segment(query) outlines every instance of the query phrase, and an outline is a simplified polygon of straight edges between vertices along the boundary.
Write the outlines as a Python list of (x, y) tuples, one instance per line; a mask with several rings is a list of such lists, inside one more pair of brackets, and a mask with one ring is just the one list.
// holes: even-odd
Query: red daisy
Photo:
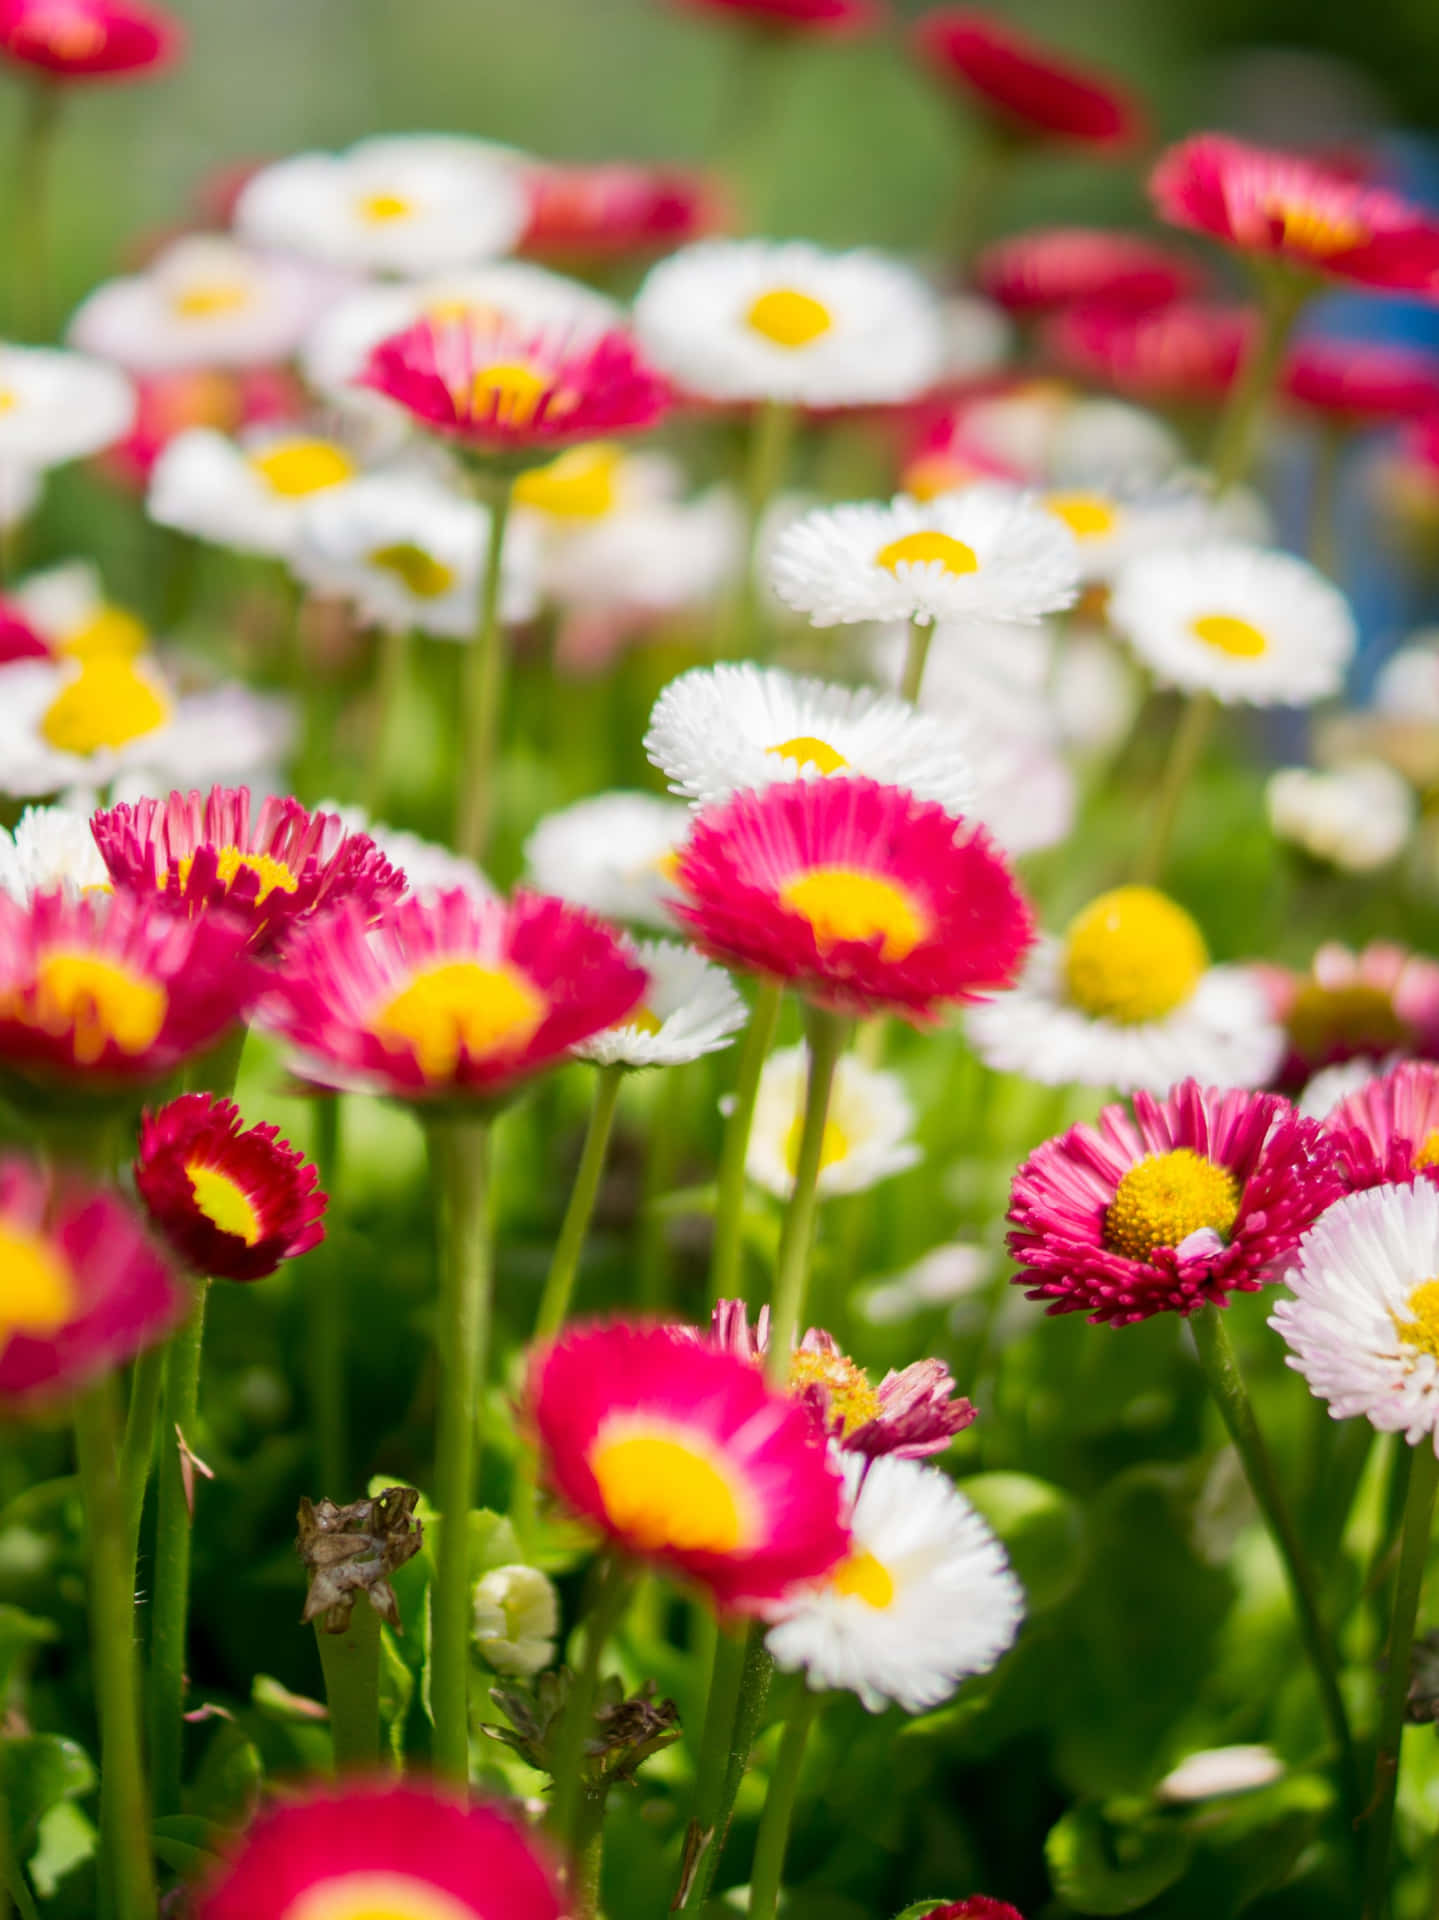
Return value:
[(1439, 962), (1389, 942), (1373, 942), (1357, 954), (1335, 941), (1318, 948), (1307, 974), (1263, 963), (1254, 967), (1289, 1038), (1289, 1053), (1281, 1069), (1280, 1085), (1296, 1089), (1320, 1069), (1358, 1058), (1382, 1059), (1397, 1052), (1439, 1059)]
[(1042, 342), (1049, 358), (1068, 371), (1144, 402), (1191, 404), (1221, 400), (1233, 384), (1257, 336), (1258, 314), (1247, 307), (1210, 302), (1181, 300), (1158, 308), (1135, 311), (1099, 301), (1078, 305), (1053, 316), (1045, 325)]
[(1225, 135), (1206, 132), (1183, 141), (1162, 155), (1151, 176), (1150, 194), (1161, 214), (1172, 223), (1209, 234), (1249, 254), (1279, 261), (1299, 270), (1384, 290), (1434, 295), (1439, 292), (1439, 223), (1388, 190), (1368, 186), (1317, 165), (1300, 155), (1257, 147)]
[(1407, 1061), (1346, 1097), (1325, 1119), (1324, 1126), (1337, 1142), (1350, 1191), (1410, 1180), (1418, 1173), (1439, 1181), (1439, 1065), (1426, 1061)]
[(6, 1279), (0, 1307), (0, 1408), (12, 1413), (35, 1401), (66, 1395), (166, 1337), (187, 1313), (188, 1297), (146, 1235), (133, 1209), (119, 1195), (65, 1181), (57, 1184), (28, 1162), (11, 1156), (0, 1161), (0, 1267)]
[(586, 166), (544, 166), (529, 173), (526, 183), (530, 198), (530, 220), (519, 251), (536, 258), (589, 261), (668, 250), (726, 227), (727, 211), (719, 185), (704, 174), (676, 167), (647, 167), (627, 162)]
[(1104, 150), (1132, 145), (1143, 133), (1143, 115), (1132, 97), (1110, 79), (1061, 56), (986, 13), (959, 7), (943, 7), (923, 17), (913, 30), (912, 43), (919, 56), (937, 75), (998, 119), (1007, 131), (1033, 138), (1067, 141)]
[(60, 80), (112, 79), (152, 71), (174, 62), (184, 49), (184, 31), (177, 19), (137, 0), (0, 0), (0, 56)]
[(756, 27), (781, 32), (849, 35), (876, 29), (886, 16), (878, 0), (677, 0), (690, 10), (736, 17)]
[(53, 656), (51, 648), (25, 615), (12, 603), (0, 596), (0, 667), (23, 659), (49, 659)]
[(400, 898), (408, 883), (366, 834), (349, 832), (336, 814), (309, 812), (294, 798), (267, 797), (252, 817), (250, 790), (215, 787), (208, 794), (172, 792), (166, 800), (144, 799), (94, 815), (93, 836), (116, 887), (143, 896), (160, 895), (170, 907), (194, 916), (219, 907), (246, 924), (254, 951), (273, 951), (310, 917), (351, 900), (372, 914)]
[(837, 1013), (866, 1014), (882, 1008), (917, 1023), (937, 1016), (946, 1007), (1012, 984), (1034, 937), (1033, 919), (1005, 862), (983, 829), (959, 822), (941, 807), (871, 780), (834, 774), (822, 780), (775, 784), (760, 792), (744, 792), (701, 812), (677, 857), (675, 883), (687, 897), (672, 910), (690, 926), (700, 947), (724, 963), (791, 981), (804, 996)]
[(845, 1556), (850, 1540), (842, 1515), (842, 1482), (826, 1451), (823, 1432), (806, 1407), (770, 1386), (754, 1364), (697, 1338), (688, 1327), (615, 1323), (572, 1330), (532, 1359), (526, 1402), (549, 1480), (563, 1502), (637, 1557), (657, 1562), (700, 1584), (727, 1610), (756, 1611), (799, 1582), (822, 1577)]
[(557, 1063), (581, 1042), (619, 1022), (642, 999), (649, 977), (609, 929), (590, 914), (554, 898), (522, 893), (509, 902), (457, 890), (407, 897), (377, 925), (354, 903), (299, 931), (261, 1016), (300, 1051), (295, 1070), (317, 1085), (375, 1091), (424, 1103), (499, 1097), (522, 1080)]
[(1193, 264), (1157, 242), (1123, 231), (1076, 227), (1054, 227), (1018, 233), (983, 250), (974, 268), (980, 290), (1015, 314), (1027, 315), (1094, 300), (1134, 310), (1161, 306), (1197, 291), (1201, 276)]
[(488, 451), (542, 448), (654, 426), (672, 404), (668, 384), (643, 361), (629, 336), (617, 330), (577, 340), (554, 333), (521, 332), (508, 322), (478, 311), (439, 319), (425, 319), (376, 345), (356, 382), (396, 401), (433, 432)]
[(241, 1281), (257, 1281), (275, 1272), (282, 1261), (308, 1251), (323, 1240), (327, 1196), (319, 1190), (317, 1169), (266, 1124), (244, 1129), (238, 1108), (229, 1100), (199, 1092), (182, 1095), (159, 1110), (142, 1116), (138, 1156), (134, 1163), (135, 1184), (155, 1226), (179, 1258), (198, 1275)]
[(974, 1895), (960, 1901), (936, 1906), (924, 1916), (924, 1920), (1023, 1920), (1023, 1916), (1012, 1905), (985, 1895)]
[(1334, 1144), (1317, 1122), (1302, 1118), (1277, 1094), (1203, 1088), (1189, 1079), (1162, 1100), (1142, 1091), (1102, 1111), (1096, 1126), (1079, 1125), (1041, 1145), (1016, 1173), (1011, 1196), (1009, 1250), (1026, 1270), (1017, 1280), (1039, 1279), (1027, 1297), (1048, 1302), (1048, 1313), (1087, 1312), (1093, 1321), (1124, 1325), (1168, 1310), (1185, 1316), (1206, 1305), (1224, 1306), (1233, 1291), (1256, 1291), (1320, 1212), (1343, 1193)]
[(1408, 421), (1417, 415), (1439, 412), (1439, 354), (1396, 344), (1332, 338), (1316, 338), (1298, 342), (1291, 350), (1283, 372), (1283, 390), (1290, 399), (1315, 412), (1352, 424)]
[(326, 1788), (270, 1805), (234, 1844), (227, 1862), (199, 1891), (189, 1908), (194, 1920), (353, 1920), (382, 1914), (413, 1915), (419, 1920), (559, 1920), (565, 1908), (552, 1867), (528, 1832), (499, 1805), (463, 1803), (426, 1786), (378, 1781)]
[(250, 1008), (264, 984), (262, 973), (244, 954), (245, 928), (226, 914), (187, 922), (142, 896), (85, 894), (73, 900), (59, 890), (38, 892), (26, 906), (0, 893), (0, 1074), (33, 1081), (83, 1082), (86, 1088), (139, 1086), (154, 1083), (215, 1045)]

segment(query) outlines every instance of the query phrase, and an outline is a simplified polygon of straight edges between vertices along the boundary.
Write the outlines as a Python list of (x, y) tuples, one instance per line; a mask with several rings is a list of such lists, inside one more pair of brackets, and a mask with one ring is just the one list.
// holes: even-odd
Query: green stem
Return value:
[(1406, 1704), (1410, 1678), (1410, 1650), (1418, 1612), (1439, 1482), (1439, 1460), (1431, 1443), (1422, 1442), (1414, 1449), (1404, 1516), (1402, 1543), (1387, 1651), (1365, 1859), (1364, 1920), (1383, 1920), (1389, 1909), (1389, 1866)]
[(754, 648), (760, 623), (755, 573), (755, 547), (764, 512), (787, 477), (796, 421), (795, 409), (784, 402), (768, 401), (759, 406), (751, 422), (743, 490), (747, 524), (739, 571), (716, 621), (713, 649), (716, 658), (743, 657)]
[(724, 1848), (738, 1793), (764, 1713), (774, 1666), (765, 1646), (765, 1623), (756, 1620), (744, 1640), (740, 1675), (728, 1728), (720, 1786), (708, 1819), (700, 1819), (698, 1847), (691, 1864), (688, 1882), (677, 1904), (680, 1911), (694, 1912), (704, 1908)]
[(1351, 1823), (1358, 1818), (1360, 1807), (1357, 1761), (1347, 1712), (1340, 1689), (1335, 1647), (1320, 1610), (1317, 1585), (1281, 1489), (1270, 1455), (1261, 1435), (1221, 1310), (1208, 1306), (1191, 1316), (1189, 1323), (1206, 1380), (1225, 1423), (1286, 1574), (1302, 1636), (1338, 1755), (1341, 1788)]
[(1025, 151), (1024, 143), (992, 120), (985, 118), (969, 123), (973, 133), (972, 147), (958, 176), (958, 185), (948, 202), (941, 201), (942, 211), (939, 231), (936, 237), (941, 266), (951, 272), (966, 269), (982, 240), (994, 229), (993, 210), (1009, 183), (1017, 163)]
[(751, 1920), (775, 1920), (781, 1888), (785, 1855), (806, 1747), (823, 1698), (805, 1688), (787, 1721), (766, 1798), (758, 1830), (751, 1874), (748, 1911)]
[(16, 202), (13, 217), (15, 239), (11, 306), (17, 338), (43, 340), (49, 335), (51, 304), (49, 223), (54, 147), (63, 91), (61, 85), (39, 77), (26, 83), (26, 102), (17, 163)]
[(191, 1317), (171, 1341), (166, 1372), (165, 1408), (158, 1484), (148, 1696), (148, 1727), (154, 1809), (162, 1818), (181, 1812), (183, 1720), (192, 1538), (192, 1516), (182, 1447), (195, 1441), (207, 1282), (197, 1286)]
[(142, 1352), (132, 1366), (129, 1401), (122, 1445), (120, 1473), (127, 1518), (127, 1530), (132, 1566), (135, 1562), (147, 1488), (154, 1455), (156, 1432), (168, 1350), (163, 1342)]
[(492, 820), (495, 765), (505, 673), (505, 640), (499, 615), (504, 541), (514, 492), (510, 480), (487, 481), (490, 520), (477, 635), (466, 655), (462, 705), (461, 757), (455, 843), (460, 854), (482, 861), (487, 848)]
[(487, 1188), (489, 1119), (448, 1117), (431, 1122), (429, 1139), (443, 1235), (436, 1341), (439, 1387), (434, 1485), (441, 1523), (431, 1604), (433, 1757), (437, 1773), (463, 1784), (468, 1781), (471, 1606), (468, 1525), (478, 1470), (478, 1409), (485, 1386), (492, 1284)]
[(806, 1024), (809, 1061), (804, 1112), (792, 1190), (781, 1236), (773, 1294), (766, 1368), (772, 1379), (782, 1382), (788, 1375), (792, 1351), (800, 1331), (818, 1204), (818, 1185), (833, 1081), (851, 1027), (848, 1021), (817, 1008), (808, 1007)]
[(373, 1772), (378, 1764), (380, 1745), (379, 1699), (381, 1619), (363, 1594), (357, 1597), (345, 1628), (340, 1633), (327, 1632), (323, 1615), (314, 1621), (329, 1710), (333, 1763), (335, 1772)]
[(384, 628), (378, 636), (373, 693), (373, 725), (361, 803), (372, 821), (383, 818), (390, 777), (396, 759), (402, 731), (405, 697), (412, 659), (414, 637), (407, 628)]
[(1313, 289), (1310, 283), (1284, 271), (1267, 274), (1261, 279), (1262, 305), (1260, 338), (1231, 391), (1218, 424), (1209, 457), (1215, 494), (1221, 496), (1246, 479), (1252, 464), (1258, 430), (1265, 409), (1275, 389), (1290, 335)]
[(916, 617), (911, 622), (899, 692), (902, 698), (912, 703), (918, 702), (933, 632), (932, 623), (923, 623)]
[(738, 1703), (746, 1653), (746, 1636), (720, 1627), (716, 1629), (710, 1681), (696, 1764), (696, 1783), (693, 1819), (701, 1830), (713, 1827), (725, 1774), (730, 1739)]
[(321, 1493), (343, 1504), (349, 1492), (347, 1376), (347, 1338), (350, 1305), (344, 1260), (336, 1243), (341, 1227), (338, 1190), (341, 1181), (342, 1121), (341, 1095), (322, 1096), (315, 1110), (315, 1160), (322, 1190), (328, 1195), (326, 1244), (307, 1261), (305, 1279), (306, 1367), (311, 1427), (315, 1443), (315, 1464)]
[(585, 1651), (574, 1676), (556, 1735), (553, 1773), (554, 1793), (548, 1820), (549, 1830), (561, 1846), (576, 1850), (586, 1788), (585, 1774), (586, 1746), (591, 1734), (602, 1658), (608, 1641), (618, 1625), (633, 1587), (628, 1570), (617, 1560), (606, 1555), (597, 1565), (595, 1595), (584, 1621)]
[(658, 1310), (666, 1300), (668, 1274), (668, 1223), (660, 1203), (674, 1184), (684, 1134), (686, 1081), (684, 1068), (676, 1066), (664, 1070), (645, 1142), (636, 1298), (644, 1311)]
[(1208, 691), (1189, 695), (1176, 727), (1153, 812), (1148, 840), (1135, 872), (1137, 882), (1155, 886), (1163, 875), (1181, 800), (1203, 756), (1217, 711), (1217, 703)]
[(710, 1291), (712, 1301), (741, 1297), (743, 1281), (743, 1227), (747, 1153), (761, 1076), (779, 1021), (783, 991), (783, 982), (762, 977), (758, 982), (753, 1009), (742, 1046), (733, 1107), (727, 1118), (718, 1174)]
[(106, 1377), (77, 1403), (74, 1416), (79, 1470), (83, 1489), (89, 1562), (89, 1601), (94, 1684), (101, 1745), (101, 1885), (108, 1889), (117, 1920), (155, 1920), (157, 1897), (150, 1843), (150, 1823), (142, 1764), (134, 1640), (132, 1563), (128, 1554), (127, 1518), (119, 1472), (120, 1448), (113, 1379)]

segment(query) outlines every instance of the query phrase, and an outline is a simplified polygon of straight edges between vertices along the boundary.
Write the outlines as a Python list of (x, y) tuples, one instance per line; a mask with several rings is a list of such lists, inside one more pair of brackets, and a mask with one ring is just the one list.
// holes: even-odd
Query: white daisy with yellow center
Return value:
[(691, 821), (689, 810), (677, 802), (640, 792), (611, 790), (544, 817), (529, 837), (524, 848), (527, 884), (613, 919), (669, 932), (675, 930), (668, 903), (677, 896), (671, 878), (677, 849), (688, 837)]
[(941, 306), (932, 289), (908, 267), (873, 251), (830, 253), (807, 242), (715, 239), (683, 248), (651, 270), (636, 300), (633, 319), (646, 356), (684, 391), (713, 400), (841, 408), (916, 398), (941, 379), (948, 348)]
[(1339, 693), (1358, 638), (1353, 615), (1343, 594), (1310, 565), (1291, 555), (1224, 541), (1152, 552), (1127, 562), (1117, 576), (1109, 603), (1109, 622), (1164, 685), (1211, 694), (1225, 704), (1305, 706)]
[(124, 373), (100, 360), (74, 352), (0, 343), (0, 469), (42, 470), (93, 455), (126, 436), (134, 423), (137, 401), (134, 387)]
[(1401, 1433), (1411, 1446), (1427, 1442), (1439, 1450), (1439, 1188), (1423, 1179), (1407, 1184), (1382, 1185), (1342, 1198), (1327, 1210), (1303, 1237), (1283, 1282), (1294, 1297), (1278, 1301), (1269, 1321), (1289, 1347), (1288, 1361), (1337, 1420), (1361, 1415), (1380, 1431)]
[(965, 1679), (990, 1671), (1014, 1642), (1025, 1613), (1024, 1593), (996, 1536), (945, 1472), (892, 1454), (871, 1461), (848, 1454), (840, 1459), (851, 1502), (852, 1551), (824, 1581), (796, 1591), (767, 1633), (765, 1645), (782, 1671), (803, 1671), (811, 1691), (853, 1691), (872, 1713), (896, 1703), (911, 1714), (926, 1711), (950, 1697)]
[(107, 598), (99, 570), (91, 561), (73, 560), (24, 577), (9, 592), (8, 599), (57, 657), (84, 662), (108, 655), (123, 659), (135, 659), (149, 647), (151, 638), (139, 616)]
[(1161, 1092), (1190, 1076), (1206, 1085), (1250, 1088), (1268, 1085), (1284, 1056), (1285, 1039), (1258, 981), (1247, 968), (1212, 965), (1200, 927), (1180, 905), (1149, 886), (1123, 886), (1097, 897), (1072, 921), (1063, 939), (1039, 939), (1015, 988), (966, 1010), (965, 1025), (971, 1044), (988, 1066), (1050, 1085), (1075, 1084)]
[(89, 813), (73, 806), (27, 807), (12, 832), (0, 827), (0, 890), (25, 905), (37, 891), (60, 888), (72, 895), (110, 888), (110, 878), (91, 831)]
[(146, 511), (157, 523), (240, 552), (290, 559), (297, 549), (304, 512), (322, 495), (340, 492), (359, 477), (360, 464), (352, 446), (319, 428), (268, 425), (250, 429), (234, 440), (209, 427), (189, 429), (176, 436), (162, 451), (151, 473)]
[(1107, 585), (1127, 561), (1145, 552), (1177, 546), (1208, 534), (1212, 529), (1212, 512), (1208, 501), (1196, 491), (1134, 492), (1111, 486), (1063, 483), (1046, 487), (1037, 496), (1040, 506), (1068, 529), (1076, 542), (1082, 580), (1088, 585)]
[(774, 544), (771, 580), (779, 599), (818, 626), (904, 619), (922, 623), (982, 619), (1030, 624), (1073, 603), (1079, 586), (1078, 546), (1069, 528), (1030, 497), (1009, 487), (983, 483), (923, 503), (901, 494), (889, 503), (865, 503), (813, 510), (790, 525)]
[(1297, 845), (1313, 858), (1347, 872), (1372, 872), (1389, 864), (1403, 851), (1415, 826), (1418, 809), (1409, 782), (1382, 761), (1370, 759), (1328, 769), (1288, 767), (1275, 770), (1266, 784), (1265, 799), (1270, 825), (1276, 836)]
[(728, 1046), (748, 1018), (748, 1008), (727, 973), (691, 948), (677, 942), (647, 941), (636, 943), (635, 956), (650, 978), (642, 1002), (618, 1025), (599, 1033), (575, 1049), (576, 1056), (602, 1066), (621, 1065), (630, 1069), (682, 1065)]
[[(923, 1152), (913, 1137), (917, 1117), (900, 1075), (867, 1066), (852, 1053), (845, 1053), (837, 1068), (822, 1147), (818, 1192), (823, 1197), (864, 1191), (918, 1164)], [(776, 1050), (767, 1060), (762, 1073), (746, 1159), (747, 1177), (783, 1200), (792, 1193), (800, 1145), (809, 1061), (806, 1047), (799, 1045)]]

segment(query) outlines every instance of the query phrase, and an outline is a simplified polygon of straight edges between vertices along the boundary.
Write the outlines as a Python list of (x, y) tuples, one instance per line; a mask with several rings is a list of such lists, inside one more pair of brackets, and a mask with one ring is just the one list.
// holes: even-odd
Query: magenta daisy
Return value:
[(26, 1161), (11, 1156), (0, 1161), (0, 1267), (6, 1280), (0, 1307), (0, 1409), (13, 1413), (35, 1402), (66, 1395), (166, 1337), (185, 1315), (188, 1303), (180, 1285), (146, 1235), (133, 1209), (117, 1195), (68, 1182), (55, 1183)]
[(1371, 1058), (1377, 1061), (1396, 1053), (1439, 1059), (1439, 961), (1389, 942), (1374, 941), (1357, 953), (1337, 942), (1327, 942), (1316, 951), (1307, 974), (1257, 962), (1254, 968), (1288, 1037), (1289, 1051), (1278, 1083), (1286, 1089), (1301, 1087), (1315, 1072), (1353, 1059)]
[(245, 1129), (234, 1102), (198, 1092), (183, 1095), (142, 1118), (138, 1156), (134, 1164), (135, 1183), (156, 1228), (181, 1260), (196, 1274), (239, 1281), (256, 1281), (275, 1272), (282, 1261), (312, 1249), (324, 1238), (323, 1216), (328, 1197), (317, 1189), (317, 1169), (266, 1124)]
[(1348, 1189), (1355, 1190), (1412, 1180), (1417, 1173), (1439, 1182), (1439, 1066), (1427, 1061), (1408, 1061), (1372, 1079), (1339, 1102), (1322, 1123), (1337, 1143)]
[(172, 792), (164, 801), (148, 798), (94, 815), (92, 832), (115, 886), (137, 894), (160, 894), (168, 904), (191, 915), (219, 906), (245, 921), (254, 950), (274, 950), (299, 923), (318, 911), (352, 900), (373, 912), (401, 898), (408, 883), (367, 834), (347, 831), (338, 814), (308, 811), (294, 798), (268, 797), (253, 811), (249, 788), (212, 788), (208, 794)]
[(385, 1920), (558, 1920), (565, 1909), (551, 1864), (518, 1822), (496, 1804), (466, 1804), (426, 1786), (378, 1781), (322, 1790), (271, 1805), (235, 1843), (226, 1864), (200, 1890), (189, 1910), (193, 1920)]
[(427, 1104), (500, 1097), (518, 1082), (560, 1061), (573, 1047), (617, 1023), (641, 1001), (649, 976), (602, 921), (555, 898), (521, 893), (509, 902), (453, 890), (407, 898), (373, 927), (365, 910), (354, 903), (300, 930), (286, 952), (286, 964), (262, 1010), (262, 1019), (298, 1049), (294, 1070), (318, 1085), (376, 1092)]
[(882, 1007), (916, 1023), (1013, 982), (1034, 936), (1031, 914), (1008, 868), (983, 829), (960, 821), (939, 806), (870, 780), (837, 775), (742, 793), (701, 813), (677, 858), (675, 882), (687, 898), (673, 908), (705, 951), (724, 963), (790, 981), (814, 1003), (840, 1014), (866, 1014)]
[(696, 1338), (688, 1327), (615, 1323), (573, 1330), (532, 1359), (527, 1404), (549, 1480), (566, 1505), (638, 1558), (655, 1561), (707, 1589), (726, 1611), (756, 1611), (800, 1581), (822, 1577), (845, 1555), (850, 1540), (842, 1516), (842, 1482), (827, 1455), (822, 1430), (807, 1408), (771, 1387), (753, 1363)]
[(1186, 1315), (1206, 1305), (1223, 1306), (1234, 1291), (1256, 1291), (1324, 1208), (1343, 1193), (1334, 1144), (1317, 1123), (1301, 1118), (1280, 1095), (1204, 1088), (1190, 1079), (1161, 1100), (1143, 1092), (1103, 1110), (1096, 1126), (1079, 1125), (1041, 1145), (1015, 1175), (1011, 1197), (1009, 1249), (1032, 1281), (1029, 1298), (1046, 1301), (1049, 1313), (1087, 1312), (1093, 1321), (1124, 1325), (1167, 1310)]

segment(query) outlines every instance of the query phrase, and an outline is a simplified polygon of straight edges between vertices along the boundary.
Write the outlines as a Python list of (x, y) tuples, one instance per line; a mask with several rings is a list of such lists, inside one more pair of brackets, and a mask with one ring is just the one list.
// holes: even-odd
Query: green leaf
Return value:
[(1033, 1615), (1057, 1604), (1072, 1592), (1080, 1576), (1083, 1557), (1083, 1518), (1077, 1502), (1064, 1490), (1048, 1482), (1021, 1473), (991, 1472), (971, 1476), (957, 1483), (1002, 1540), (1015, 1571), (1025, 1589), (1028, 1612)]
[(382, 1625), (380, 1640), (379, 1709), (382, 1724), (386, 1730), (391, 1753), (398, 1766), (403, 1762), (405, 1751), (405, 1726), (416, 1691), (415, 1675), (399, 1652), (392, 1629)]
[(1190, 1836), (1179, 1824), (1161, 1821), (1111, 1828), (1095, 1805), (1072, 1808), (1050, 1831), (1045, 1842), (1046, 1861), (1056, 1891), (1071, 1908), (1082, 1914), (1115, 1915), (1134, 1912), (1147, 1905), (1182, 1876), (1193, 1852)]
[(895, 1916), (895, 1920), (920, 1920), (948, 1902), (942, 1898), (930, 1898), (917, 1901), (906, 1907), (899, 1915)]
[(9, 1812), (14, 1858), (24, 1861), (32, 1852), (42, 1818), (56, 1805), (92, 1791), (98, 1776), (89, 1755), (76, 1743), (57, 1734), (45, 1733), (0, 1741), (0, 1784)]
[(53, 1896), (64, 1877), (94, 1856), (98, 1831), (83, 1811), (72, 1801), (64, 1800), (51, 1807), (39, 1821), (36, 1849), (29, 1862), (29, 1873), (40, 1896), (48, 1900)]

